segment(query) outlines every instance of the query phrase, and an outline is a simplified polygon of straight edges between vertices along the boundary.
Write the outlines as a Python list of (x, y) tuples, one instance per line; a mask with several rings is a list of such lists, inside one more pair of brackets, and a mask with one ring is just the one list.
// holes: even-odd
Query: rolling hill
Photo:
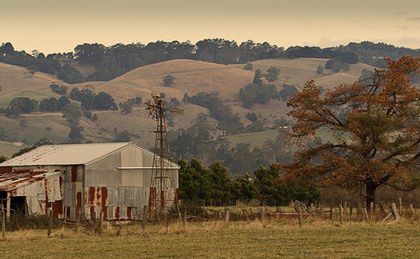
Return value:
[[(39, 100), (49, 96), (60, 97), (49, 90), (49, 86), (53, 81), (69, 88), (76, 87), (81, 88), (88, 87), (98, 91), (104, 91), (110, 94), (115, 98), (117, 103), (139, 95), (145, 100), (150, 98), (150, 94), (164, 92), (168, 99), (174, 97), (181, 101), (185, 94), (192, 95), (203, 91), (208, 92), (217, 91), (226, 105), (230, 106), (234, 113), (238, 113), (245, 124), (251, 123), (245, 116), (251, 111), (255, 112), (260, 119), (268, 124), (276, 119), (286, 115), (288, 111), (286, 103), (282, 101), (272, 100), (266, 105), (255, 105), (250, 109), (244, 108), (239, 100), (238, 93), (241, 88), (252, 81), (255, 72), (243, 70), (243, 65), (225, 65), (193, 60), (171, 60), (137, 68), (110, 81), (104, 82), (95, 81), (71, 85), (63, 82), (50, 75), (38, 72), (33, 75), (29, 74), (25, 68), (0, 63), (0, 107), (6, 107), (12, 98), (19, 96), (25, 96)], [(329, 70), (324, 70), (324, 74), (320, 75), (316, 73), (317, 67), (326, 65), (326, 59), (302, 58), (298, 59), (269, 59), (252, 62), (254, 70), (259, 69), (266, 70), (273, 65), (280, 68), (279, 80), (275, 84), (281, 89), (283, 83), (293, 84), (300, 90), (306, 81), (311, 78), (315, 79), (316, 83), (327, 89), (343, 83), (350, 83), (356, 80), (364, 68), (369, 69), (374, 69), (366, 64), (359, 63), (350, 66), (350, 71), (332, 74)], [(96, 111), (98, 120), (94, 122), (86, 118), (82, 119), (81, 124), (84, 128), (84, 134), (87, 141), (108, 141), (114, 137), (116, 132), (127, 130), (132, 134), (133, 140), (149, 148), (153, 145), (153, 137), (154, 122), (148, 118), (147, 113), (142, 106), (128, 115), (123, 115), (116, 111)], [(60, 113), (52, 114), (37, 113), (13, 119), (0, 116), (0, 126), (13, 133), (16, 139), (22, 141), (30, 145), (42, 138), (49, 138), (57, 142), (66, 142), (69, 129)], [(201, 113), (208, 113), (207, 109), (196, 105), (188, 104), (182, 106), (186, 113), (175, 117), (175, 129), (185, 128), (189, 127), (196, 116)], [(171, 87), (164, 87), (161, 79), (168, 74), (175, 76), (175, 84)], [(27, 120), (24, 128), (19, 126), (21, 119)], [(234, 138), (234, 142), (238, 142), (245, 135)]]

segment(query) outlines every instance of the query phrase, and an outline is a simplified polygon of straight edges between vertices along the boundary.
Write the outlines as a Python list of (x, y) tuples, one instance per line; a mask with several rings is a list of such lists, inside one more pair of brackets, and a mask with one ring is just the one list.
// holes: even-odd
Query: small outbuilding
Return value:
[[(177, 206), (179, 200), (178, 165), (164, 159), (164, 168), (157, 182), (156, 165), (159, 165), (160, 157), (145, 149), (130, 142), (125, 143), (70, 144), (60, 145), (45, 145), (6, 161), (0, 164), (0, 199), (6, 210), (9, 217), (11, 213), (32, 214), (45, 214), (51, 208), (54, 217), (63, 220), (72, 221), (98, 218), (101, 214), (104, 220), (127, 220), (141, 218), (145, 205), (151, 210), (162, 204), (166, 207)], [(162, 183), (162, 187), (156, 185)]]

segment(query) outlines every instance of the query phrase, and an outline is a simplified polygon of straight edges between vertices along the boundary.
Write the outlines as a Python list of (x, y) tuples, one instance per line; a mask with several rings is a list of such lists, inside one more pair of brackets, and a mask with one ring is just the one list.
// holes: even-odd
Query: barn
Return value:
[[(149, 151), (131, 142), (119, 143), (71, 144), (42, 146), (0, 164), (0, 198), (9, 218), (12, 213), (43, 215), (50, 209), (54, 217), (62, 220), (73, 221), (98, 218), (101, 214), (104, 220), (128, 220), (141, 218), (145, 206), (152, 210), (159, 206), (169, 207), (173, 205), (178, 205), (179, 196), (178, 165), (163, 159), (164, 168), (155, 166), (160, 164), (160, 157)], [(157, 176), (157, 169), (161, 174), (162, 188), (160, 188), (161, 181), (154, 180)]]

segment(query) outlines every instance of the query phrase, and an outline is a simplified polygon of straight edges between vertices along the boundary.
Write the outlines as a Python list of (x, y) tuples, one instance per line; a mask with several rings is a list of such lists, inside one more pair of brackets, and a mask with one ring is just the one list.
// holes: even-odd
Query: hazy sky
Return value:
[(250, 39), (260, 42), (266, 41), (280, 46), (303, 45), (333, 46), (350, 42), (363, 40), (380, 41), (413, 48), (420, 48), (420, 0), (0, 0), (0, 42), (10, 41), (18, 49), (30, 50), (37, 49), (45, 53), (71, 51), (78, 44), (86, 42), (97, 42), (109, 45), (117, 43), (148, 42), (158, 40), (189, 40), (194, 43), (200, 39), (218, 37), (243, 41)]

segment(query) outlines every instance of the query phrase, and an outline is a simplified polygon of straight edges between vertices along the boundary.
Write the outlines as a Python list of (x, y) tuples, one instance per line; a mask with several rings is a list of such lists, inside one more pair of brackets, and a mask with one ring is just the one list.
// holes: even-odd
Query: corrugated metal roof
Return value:
[(7, 173), (0, 174), (0, 190), (3, 191), (8, 191), (23, 187), (37, 181), (39, 181), (54, 175), (60, 174), (62, 172), (52, 172), (40, 171), (24, 170), (22, 171), (18, 171)]
[(6, 161), (0, 164), (0, 167), (17, 166), (32, 166), (55, 165), (83, 165), (95, 160), (99, 159), (132, 143), (128, 142), (122, 143), (105, 143), (83, 144), (48, 145), (42, 146), (16, 157)]

